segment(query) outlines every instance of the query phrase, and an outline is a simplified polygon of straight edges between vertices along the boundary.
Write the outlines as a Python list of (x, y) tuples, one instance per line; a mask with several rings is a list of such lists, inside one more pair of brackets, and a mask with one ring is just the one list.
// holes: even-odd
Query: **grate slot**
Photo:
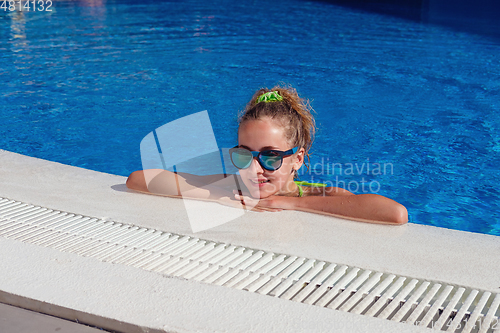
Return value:
[(377, 301), (372, 305), (368, 308), (364, 314), (368, 316), (376, 316), (377, 313), (391, 302), (393, 304), (390, 300), (393, 296), (403, 285), (406, 279), (405, 277), (399, 277), (397, 281), (384, 293), (378, 297)]
[[(55, 245), (54, 248), (62, 251), (66, 251), (74, 253), (78, 253), (82, 250), (96, 245), (99, 241), (98, 236), (102, 236), (108, 234), (108, 232), (115, 230), (120, 227), (121, 224), (112, 222), (106, 222), (99, 225), (100, 224), (92, 225), (88, 226), (84, 233), (77, 236), (77, 241), (75, 242), (72, 234), (68, 234), (67, 240), (61, 244)], [(46, 241), (43, 241), (37, 245), (41, 245)]]
[(169, 260), (165, 263), (152, 269), (153, 270), (160, 272), (164, 274), (173, 274), (173, 273), (191, 262), (196, 261), (200, 257), (213, 250), (215, 246), (215, 243), (211, 242), (207, 244), (204, 242), (202, 243), (200, 242), (194, 246), (190, 252), (180, 254), (176, 256)]
[(455, 315), (454, 319), (451, 323), (446, 332), (453, 332), (458, 328), (460, 324), (466, 313), (476, 297), (478, 295), (479, 291), (475, 290), (471, 290), (467, 298), (460, 308), (459, 312)]
[(116, 263), (127, 260), (132, 259), (137, 256), (146, 252), (153, 253), (150, 251), (148, 252), (146, 245), (153, 246), (158, 243), (163, 241), (165, 238), (169, 238), (170, 234), (159, 231), (154, 231), (150, 238), (147, 238), (141, 242), (131, 246), (124, 244), (117, 245), (115, 248), (105, 253), (96, 256), (97, 259), (108, 262), (112, 262)]
[(53, 211), (46, 208), (38, 207), (36, 207), (38, 208), (30, 213), (24, 215), (24, 216), (15, 219), (19, 221), (19, 222), (28, 223), (28, 221), (35, 219), (40, 219), (40, 217), (51, 213)]
[(191, 261), (191, 262), (177, 270), (172, 272), (171, 274), (175, 276), (181, 276), (195, 269), (200, 265), (200, 263), (210, 259), (211, 258), (217, 255), (225, 250), (226, 246), (225, 244), (219, 244), (219, 245), (212, 249), (206, 253), (204, 253), (201, 257)]
[[(150, 270), (162, 273), (166, 273), (169, 268), (174, 265), (178, 263), (183, 259), (187, 257), (190, 257), (198, 252), (204, 248), (207, 242), (203, 241), (196, 240), (195, 242), (189, 242), (182, 246), (177, 248), (175, 252), (164, 256), (166, 259), (156, 266), (151, 268)], [(210, 244), (206, 250), (210, 250), (211, 248)]]
[(410, 324), (415, 324), (416, 321), (420, 315), (428, 305), (428, 304), (441, 287), (441, 284), (434, 284), (431, 289), (418, 304), (415, 310), (413, 310), (406, 322)]
[(384, 290), (393, 282), (396, 276), (392, 274), (384, 279), (379, 285), (360, 302), (353, 308), (348, 311), (350, 312), (360, 314), (367, 311), (367, 309), (379, 299)]
[(274, 258), (274, 259), (258, 270), (254, 272), (248, 272), (248, 275), (239, 282), (233, 286), (233, 288), (240, 289), (242, 289), (249, 285), (256, 280), (263, 274), (272, 270), (283, 262), (284, 262), (286, 255), (280, 255)]
[[(282, 272), (272, 279), (263, 287), (258, 290), (258, 293), (263, 294), (268, 294), (274, 289), (282, 283), (286, 281), (292, 282), (296, 281), (315, 264), (315, 260), (311, 259), (304, 263), (307, 258), (300, 258)], [(288, 282), (285, 284), (289, 286)]]
[(140, 234), (132, 232), (133, 228), (131, 228), (129, 234), (121, 238), (114, 242), (110, 240), (103, 241), (103, 245), (97, 248), (89, 250), (88, 252), (82, 254), (82, 255), (91, 256), (99, 259), (100, 255), (109, 253), (110, 250), (114, 248), (129, 247), (136, 248), (137, 244), (139, 244), (145, 239), (150, 239), (151, 235), (156, 231), (152, 229), (149, 230), (144, 228), (140, 229), (143, 232)]
[(58, 222), (59, 221), (67, 219), (74, 215), (70, 214), (58, 214), (54, 215), (50, 215), (40, 220), (38, 224), (33, 224), (38, 226), (38, 230), (19, 236), (14, 239), (24, 242), (29, 242), (34, 244), (42, 238), (52, 234), (53, 230), (45, 226), (45, 225), (49, 226)]
[[(295, 297), (291, 300), (308, 304), (313, 304), (326, 292), (344, 275), (348, 268), (348, 266), (342, 266), (335, 272), (332, 270), (333, 275), (330, 276), (325, 274), (325, 278), (329, 276), (325, 282), (316, 281), (310, 284), (311, 287), (308, 286)], [(308, 289), (310, 289), (314, 288), (310, 294)], [(327, 270), (330, 271), (330, 269)]]
[(148, 270), (154, 267), (158, 264), (158, 261), (162, 261), (166, 259), (165, 255), (186, 243), (190, 240), (190, 236), (185, 236), (181, 238), (174, 236), (166, 242), (163, 246), (159, 248), (155, 251), (152, 251), (152, 255), (149, 253), (145, 253), (142, 255), (135, 256), (129, 259), (117, 261), (117, 263), (121, 263), (127, 265), (139, 267)]
[(5, 216), (7, 216), (10, 211), (14, 211), (18, 209), (22, 209), (24, 207), (28, 205), (26, 204), (21, 203), (23, 202), (11, 201), (7, 203), (6, 204), (6, 205), (1, 207), (0, 212), (1, 216), (5, 218)]
[(30, 213), (36, 213), (36, 211), (41, 210), (42, 210), (42, 207), (38, 207), (30, 205), (28, 205), (20, 209), (12, 211), (10, 214), (4, 214), (3, 217), (7, 219), (17, 220), (20, 221), (25, 217), (31, 215)]
[[(292, 272), (299, 266), (304, 262), (304, 257), (299, 259), (293, 255), (276, 267), (270, 271), (266, 273), (261, 274), (255, 281), (243, 289), (253, 292), (255, 292), (262, 287), (273, 278), (282, 275), (280, 274), (287, 275), (287, 271), (289, 267), (292, 267)], [(295, 266), (296, 262), (299, 265)]]
[(224, 276), (231, 270), (237, 271), (243, 269), (249, 265), (253, 264), (256, 261), (261, 258), (264, 253), (263, 251), (246, 250), (243, 254), (232, 262), (227, 264), (208, 276), (203, 280), (206, 283), (210, 283), (220, 285), (222, 284), (215, 282), (218, 281)]
[(430, 309), (427, 312), (421, 321), (420, 320), (419, 326), (427, 327), (429, 325), (436, 314), (445, 300), (454, 288), (451, 286), (447, 286), (441, 293), (439, 297), (434, 303)]
[[(227, 247), (218, 253), (207, 253), (208, 257), (201, 262), (198, 262), (196, 266), (192, 269), (183, 274), (182, 273), (182, 277), (189, 279), (194, 277), (204, 270), (212, 265), (217, 263), (233, 253), (237, 247), (233, 245)], [(176, 275), (178, 274), (173, 274)]]
[(243, 248), (237, 248), (234, 252), (230, 254), (222, 260), (219, 262), (212, 265), (208, 268), (194, 276), (193, 279), (198, 281), (202, 281), (203, 280), (210, 275), (215, 272), (222, 267), (227, 265), (229, 264), (234, 260), (235, 260), (244, 254), (245, 249)]
[(329, 303), (327, 307), (331, 309), (336, 309), (353, 294), (356, 293), (356, 289), (363, 283), (366, 281), (372, 272), (368, 270), (366, 270), (355, 280), (339, 295), (331, 302)]
[(99, 245), (92, 248), (86, 250), (78, 254), (85, 256), (96, 256), (104, 250), (102, 249), (107, 249), (113, 246), (125, 244), (127, 240), (130, 240), (131, 238), (140, 239), (145, 236), (142, 234), (147, 231), (147, 229), (136, 227), (132, 227), (106, 239), (101, 239)]
[(433, 326), (440, 329), (449, 320), (450, 316), (454, 310), (456, 305), (462, 296), (465, 291), (465, 288), (458, 288), (453, 297), (448, 304), (444, 309), (440, 317), (437, 321)]
[(128, 265), (144, 268), (147, 267), (148, 270), (154, 270), (168, 261), (174, 256), (182, 252), (190, 249), (198, 244), (200, 240), (197, 238), (184, 237), (172, 243), (160, 251), (161, 256), (156, 260), (152, 261), (138, 260), (134, 260), (128, 263)]
[[(352, 281), (357, 275), (360, 269), (356, 267), (354, 267), (336, 284), (331, 287), (325, 294), (321, 296), (315, 304), (316, 305), (324, 307), (328, 305), (341, 291), (345, 289), (346, 285)], [(315, 293), (319, 294), (320, 287)], [(330, 284), (327, 280), (327, 289)]]
[(46, 246), (49, 247), (53, 246), (57, 246), (62, 243), (69, 239), (72, 239), (79, 234), (72, 232), (75, 229), (80, 229), (84, 225), (90, 228), (94, 222), (98, 221), (86, 218), (74, 218), (70, 218), (66, 220), (60, 225), (55, 228), (57, 232), (51, 237), (44, 238), (43, 241), (39, 242), (38, 245)]
[(500, 294), (497, 294), (492, 303), (483, 321), (480, 329), (478, 333), (486, 333), (490, 328), (493, 329), (497, 328), (496, 332), (500, 331), (500, 327), (499, 318), (495, 318), (494, 316), (496, 311), (499, 310), (500, 304)]
[(31, 228), (33, 226), (29, 225), (26, 225), (21, 223), (15, 222), (10, 222), (9, 220), (9, 223), (5, 224), (0, 232), (0, 236), (11, 238), (9, 236), (16, 233), (16, 232), (21, 231), (27, 228)]
[[(235, 284), (251, 272), (258, 269), (266, 264), (271, 261), (274, 255), (273, 253), (267, 253), (265, 256), (261, 255), (254, 261), (250, 262), (245, 262), (240, 268), (229, 271), (214, 281), (214, 284), (220, 285), (224, 285), (230, 287)], [(263, 252), (262, 250), (258, 252)]]
[(377, 272), (358, 290), (357, 291), (353, 290), (353, 296), (338, 309), (347, 312), (357, 304), (362, 298), (363, 297), (368, 294), (371, 289), (378, 283), (379, 283), (383, 273), (379, 272)]
[(420, 286), (411, 296), (399, 310), (395, 314), (391, 319), (393, 321), (401, 321), (403, 318), (410, 310), (414, 304), (418, 304), (417, 301), (419, 297), (423, 294), (430, 284), (430, 282), (424, 281)]
[(20, 222), (32, 224), (37, 225), (41, 225), (44, 220), (50, 217), (57, 216), (64, 214), (58, 211), (51, 210), (51, 209), (44, 208), (41, 210), (31, 215), (26, 216), (21, 219), (17, 220)]
[[(322, 271), (325, 265), (325, 262), (318, 262), (314, 259), (310, 259), (310, 260), (292, 275), (290, 279), (283, 281), (274, 290), (270, 291), (269, 295), (286, 299), (290, 299), (292, 297), (302, 288), (308, 285), (308, 282), (314, 277), (321, 271)], [(333, 270), (336, 265), (332, 264), (331, 270)], [(316, 283), (313, 280), (310, 284)]]
[(471, 315), (470, 315), (468, 320), (465, 326), (462, 331), (462, 333), (469, 333), (473, 330), (472, 329), (476, 327), (479, 317), (491, 294), (490, 292), (484, 292), (482, 296)]
[[(137, 251), (133, 251), (131, 254), (129, 250), (125, 253), (121, 254), (117, 257), (115, 255), (111, 255), (109, 259), (107, 258), (108, 261), (115, 263), (126, 264), (126, 265), (132, 262), (143, 261), (143, 269), (148, 269), (149, 265), (154, 262), (157, 258), (161, 257), (164, 250), (179, 240), (179, 236), (166, 233), (167, 234), (162, 234), (160, 238), (154, 243), (150, 249), (141, 252)], [(190, 238), (186, 236), (180, 239), (181, 242), (186, 241)], [(130, 250), (134, 250), (131, 246)]]

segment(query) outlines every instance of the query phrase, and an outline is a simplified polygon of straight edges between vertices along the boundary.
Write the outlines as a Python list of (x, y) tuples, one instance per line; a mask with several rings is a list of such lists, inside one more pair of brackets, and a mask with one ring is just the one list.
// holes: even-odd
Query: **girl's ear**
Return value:
[(303, 164), (304, 162), (305, 153), (305, 149), (304, 148), (300, 148), (296, 154), (295, 157), (295, 161), (292, 168), (298, 171)]

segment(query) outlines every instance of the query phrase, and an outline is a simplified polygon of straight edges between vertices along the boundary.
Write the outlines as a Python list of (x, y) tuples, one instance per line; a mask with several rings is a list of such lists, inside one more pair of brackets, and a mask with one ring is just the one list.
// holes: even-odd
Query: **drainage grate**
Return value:
[(500, 295), (474, 289), (421, 280), (300, 257), (271, 253), (228, 244), (213, 242), (196, 238), (59, 211), (7, 199), (0, 198), (0, 236), (98, 259), (107, 262), (118, 263), (168, 275), (249, 291), (313, 305), (441, 330), (448, 332), (500, 333)]

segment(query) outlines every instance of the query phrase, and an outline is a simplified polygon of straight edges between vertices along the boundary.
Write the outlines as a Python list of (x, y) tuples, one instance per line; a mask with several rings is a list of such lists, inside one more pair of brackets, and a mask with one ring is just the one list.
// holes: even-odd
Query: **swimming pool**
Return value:
[(498, 97), (500, 92), (500, 43), (495, 37), (470, 33), (441, 26), (314, 1), (238, 2), (225, 1), (205, 2), (197, 0), (178, 2), (149, 1), (138, 3), (128, 0), (96, 1), (53, 1), (52, 11), (18, 12), (0, 11), (0, 78), (2, 85), (0, 108), (0, 148), (53, 161), (125, 176), (141, 167), (139, 143), (146, 134), (169, 121), (208, 109), (219, 147), (232, 147), (236, 144), (237, 115), (256, 89), (283, 81), (293, 85), (305, 97), (310, 98), (317, 115), (318, 131), (312, 153), (312, 170), (302, 175), (303, 180), (328, 181), (361, 193), (366, 189), (393, 198), (408, 207), (413, 222), (461, 230), (500, 235), (500, 194), (497, 186), (500, 145), (500, 122)]

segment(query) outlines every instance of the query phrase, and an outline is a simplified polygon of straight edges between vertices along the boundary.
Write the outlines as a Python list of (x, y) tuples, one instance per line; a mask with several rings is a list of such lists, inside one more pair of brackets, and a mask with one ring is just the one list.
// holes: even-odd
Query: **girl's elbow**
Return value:
[(145, 180), (144, 174), (142, 170), (141, 170), (131, 173), (128, 178), (127, 177), (126, 186), (130, 189), (141, 191), (148, 191), (147, 186)]
[(395, 224), (400, 225), (406, 224), (408, 221), (408, 214), (407, 210), (403, 205), (399, 204), (396, 206), (393, 212), (393, 215), (391, 219)]

